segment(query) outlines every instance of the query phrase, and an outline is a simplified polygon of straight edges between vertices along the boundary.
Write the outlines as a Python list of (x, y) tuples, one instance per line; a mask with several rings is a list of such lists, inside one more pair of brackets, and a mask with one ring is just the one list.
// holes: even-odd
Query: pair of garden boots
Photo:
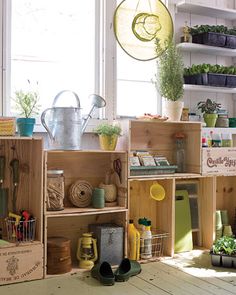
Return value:
[(127, 281), (131, 276), (135, 276), (141, 272), (141, 268), (140, 264), (136, 261), (132, 260), (127, 259), (129, 258), (124, 258), (121, 262), (119, 266), (115, 271), (114, 274), (111, 267), (109, 263), (105, 261), (101, 263), (96, 264), (91, 270), (91, 276), (99, 280), (103, 285), (109, 286), (114, 285), (115, 281), (122, 282)]

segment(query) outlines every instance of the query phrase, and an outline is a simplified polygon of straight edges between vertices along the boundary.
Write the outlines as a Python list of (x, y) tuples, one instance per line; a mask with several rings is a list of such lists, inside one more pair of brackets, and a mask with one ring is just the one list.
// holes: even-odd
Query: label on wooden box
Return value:
[(43, 278), (43, 248), (42, 244), (31, 244), (33, 245), (21, 246), (21, 245), (14, 247), (8, 247), (0, 248), (0, 285), (2, 285), (32, 280), (39, 279)]
[(221, 175), (228, 174), (226, 175), (235, 174), (236, 172), (236, 148), (209, 148), (211, 149), (205, 148), (207, 149), (202, 149), (202, 174), (212, 174), (217, 175), (217, 174)]

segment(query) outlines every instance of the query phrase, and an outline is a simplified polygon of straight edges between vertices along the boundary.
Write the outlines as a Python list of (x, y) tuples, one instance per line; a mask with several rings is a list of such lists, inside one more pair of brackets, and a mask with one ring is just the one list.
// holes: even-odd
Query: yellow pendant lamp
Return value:
[(167, 44), (169, 40), (173, 38), (173, 22), (170, 13), (165, 5), (160, 0), (123, 0), (115, 10), (114, 19), (114, 30), (117, 41), (122, 48), (127, 54), (136, 59), (145, 61), (154, 59), (162, 54), (168, 46)]

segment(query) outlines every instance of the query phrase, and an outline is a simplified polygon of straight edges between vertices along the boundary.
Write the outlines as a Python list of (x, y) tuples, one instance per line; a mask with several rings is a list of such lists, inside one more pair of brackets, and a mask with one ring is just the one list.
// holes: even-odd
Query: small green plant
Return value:
[(185, 68), (184, 69), (184, 76), (189, 76), (199, 74), (208, 73), (225, 74), (236, 75), (236, 67), (234, 66), (229, 66), (229, 67), (216, 64), (215, 65), (207, 64), (203, 63), (205, 64), (201, 64), (195, 65), (194, 63), (191, 67)]
[(193, 27), (189, 28), (191, 36), (192, 35), (193, 35), (204, 33), (210, 33), (208, 32), (217, 33), (233, 35), (236, 35), (236, 28), (229, 28), (223, 25), (209, 25), (205, 24), (207, 25), (197, 25)]
[(202, 113), (211, 114), (217, 113), (217, 111), (221, 108), (221, 104), (219, 103), (217, 103), (211, 100), (212, 99), (208, 99), (204, 102), (205, 101), (200, 101), (197, 105), (198, 109), (200, 109)]
[[(158, 92), (159, 92), (161, 96), (165, 97), (167, 100), (176, 101), (182, 98), (184, 91), (183, 87), (184, 81), (183, 82), (184, 67), (183, 60), (181, 55), (173, 41), (172, 40), (168, 42), (166, 51), (160, 56), (157, 62), (157, 74), (155, 75), (155, 79), (154, 83)], [(158, 40), (156, 40), (156, 49), (158, 53), (159, 48), (158, 44)]]
[(236, 240), (234, 237), (224, 236), (220, 238), (213, 244), (212, 251), (215, 254), (221, 254), (232, 255), (236, 255)]
[[(15, 103), (16, 110), (19, 112), (20, 116), (22, 116), (26, 118), (28, 118), (31, 116), (39, 114), (40, 107), (38, 103), (39, 101), (39, 93), (36, 91), (30, 91), (17, 90), (19, 91), (15, 91), (15, 98), (13, 98), (13, 100)], [(30, 84), (30, 82), (28, 79), (28, 83)]]
[(119, 136), (121, 135), (121, 131), (122, 131), (120, 126), (118, 125), (112, 125), (107, 123), (103, 123), (99, 125), (94, 129), (94, 132), (98, 134), (99, 135), (105, 135), (110, 136), (115, 135)]

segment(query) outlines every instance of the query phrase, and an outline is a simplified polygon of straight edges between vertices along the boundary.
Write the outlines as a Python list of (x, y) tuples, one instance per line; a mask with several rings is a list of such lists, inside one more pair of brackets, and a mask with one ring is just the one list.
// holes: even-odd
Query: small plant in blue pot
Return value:
[(21, 136), (31, 137), (33, 134), (34, 127), (35, 123), (35, 119), (33, 116), (38, 114), (39, 112), (39, 104), (38, 106), (39, 99), (39, 95), (37, 91), (27, 91), (19, 90), (15, 92), (15, 96), (14, 100), (16, 109), (19, 113), (21, 117), (16, 119), (18, 132)]

